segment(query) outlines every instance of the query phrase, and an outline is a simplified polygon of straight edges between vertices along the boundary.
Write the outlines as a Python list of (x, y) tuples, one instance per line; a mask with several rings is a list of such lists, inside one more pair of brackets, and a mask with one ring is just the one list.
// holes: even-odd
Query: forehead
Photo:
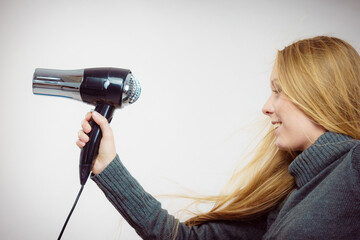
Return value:
[(273, 86), (279, 86), (279, 82), (277, 78), (271, 78), (270, 81), (270, 85)]
[(276, 65), (275, 63), (274, 66), (273, 66), (270, 78), (270, 81), (271, 85), (279, 84), (278, 79)]
[(273, 79), (277, 78), (278, 75), (277, 72), (276, 64), (274, 64), (272, 69), (271, 76), (270, 78)]

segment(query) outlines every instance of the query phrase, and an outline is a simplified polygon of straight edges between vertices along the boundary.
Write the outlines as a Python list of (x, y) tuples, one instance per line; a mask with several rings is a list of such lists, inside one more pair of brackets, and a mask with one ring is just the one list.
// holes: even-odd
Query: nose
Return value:
[(274, 113), (274, 109), (272, 99), (271, 95), (264, 105), (262, 109), (262, 113), (268, 116), (269, 116)]

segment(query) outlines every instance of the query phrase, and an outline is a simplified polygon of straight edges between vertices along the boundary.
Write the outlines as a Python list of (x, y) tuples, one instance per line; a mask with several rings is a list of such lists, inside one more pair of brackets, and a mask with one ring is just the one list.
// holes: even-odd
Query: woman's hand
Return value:
[(89, 140), (88, 133), (90, 133), (91, 129), (89, 122), (91, 118), (100, 126), (102, 133), (102, 137), (99, 148), (98, 154), (96, 157), (92, 170), (93, 174), (98, 174), (114, 159), (116, 155), (116, 151), (114, 141), (113, 133), (111, 128), (106, 118), (97, 112), (93, 111), (86, 114), (85, 118), (82, 122), (82, 129), (78, 133), (78, 139), (76, 143), (78, 147), (83, 148)]

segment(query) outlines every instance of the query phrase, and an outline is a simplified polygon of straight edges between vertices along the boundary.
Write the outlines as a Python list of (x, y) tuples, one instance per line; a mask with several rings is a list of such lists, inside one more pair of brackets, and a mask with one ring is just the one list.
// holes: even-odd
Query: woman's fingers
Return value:
[(85, 118), (82, 122), (81, 124), (82, 128), (85, 133), (89, 133), (91, 131), (91, 127), (89, 123), (89, 122), (91, 118), (92, 114), (93, 113), (89, 112), (87, 114), (86, 112)]
[(100, 126), (102, 132), (102, 136), (105, 138), (111, 138), (113, 137), (112, 133), (112, 129), (111, 129), (109, 124), (106, 118), (102, 116), (102, 115), (95, 111), (92, 112), (92, 117), (95, 122)]
[(76, 144), (79, 148), (83, 148), (86, 144), (80, 140), (78, 139), (76, 143)]
[(90, 119), (92, 118), (96, 124), (100, 126), (102, 134), (102, 138), (100, 142), (99, 151), (98, 149), (98, 154), (92, 168), (92, 172), (95, 174), (99, 174), (116, 156), (116, 150), (114, 142), (113, 132), (106, 118), (94, 110), (93, 112), (88, 112), (85, 117), (81, 124), (82, 128), (78, 133), (78, 139), (76, 143), (79, 148), (83, 148), (89, 140), (89, 136), (88, 135), (91, 131), (91, 127), (89, 123)]
[(92, 113), (93, 112), (87, 112), (85, 116), (85, 120), (89, 121), (91, 119)]
[(78, 136), (79, 140), (85, 143), (89, 141), (89, 137), (88, 136), (84, 131), (80, 130), (78, 133)]
[(111, 129), (108, 125), (108, 123), (107, 121), (103, 116), (98, 113), (94, 111), (92, 112), (90, 112), (86, 113), (85, 118), (82, 122), (81, 124), (82, 130), (81, 129), (78, 133), (78, 139), (76, 143), (80, 148), (84, 147), (89, 140), (88, 134), (90, 133), (92, 129), (89, 123), (90, 119), (93, 117), (93, 113), (95, 115), (95, 119), (94, 119), (97, 124), (99, 124), (103, 132), (104, 132), (103, 135), (109, 135), (109, 130), (111, 133)]
[(89, 140), (89, 139), (88, 135), (83, 131), (81, 129), (78, 133), (78, 139), (76, 143), (78, 147), (83, 148)]
[(98, 155), (92, 169), (93, 174), (98, 174), (114, 159), (116, 155), (116, 151), (114, 141), (113, 132), (106, 118), (102, 116), (102, 115), (95, 111), (93, 111), (92, 114), (92, 118), (95, 122), (97, 124), (101, 127), (102, 137), (99, 148)]
[(91, 127), (88, 121), (89, 120), (84, 119), (81, 124), (82, 130), (86, 133), (90, 133), (91, 129)]

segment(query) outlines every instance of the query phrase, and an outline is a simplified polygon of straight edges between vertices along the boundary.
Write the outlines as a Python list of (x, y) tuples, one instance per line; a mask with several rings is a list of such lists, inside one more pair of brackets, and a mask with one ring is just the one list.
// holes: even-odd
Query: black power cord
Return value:
[(83, 186), (82, 184), (80, 190), (78, 194), (71, 210), (67, 218), (61, 231), (59, 235), (58, 240), (60, 240), (62, 236), (68, 222), (75, 208), (81, 194), (84, 188), (84, 184)]

